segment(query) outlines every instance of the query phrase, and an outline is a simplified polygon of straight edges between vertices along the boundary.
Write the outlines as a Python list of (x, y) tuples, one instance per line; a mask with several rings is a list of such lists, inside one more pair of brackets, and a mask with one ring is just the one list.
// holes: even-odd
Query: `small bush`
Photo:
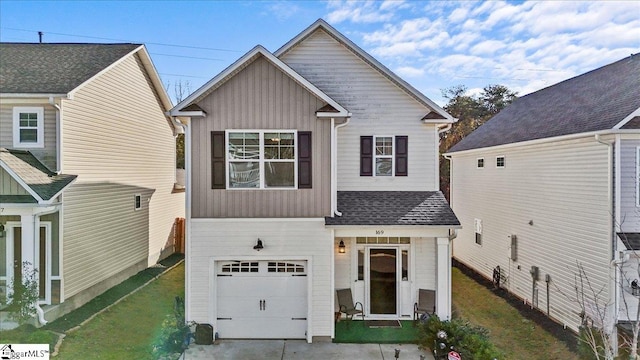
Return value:
[(184, 300), (176, 296), (175, 301), (173, 314), (166, 315), (161, 327), (160, 332), (153, 344), (152, 354), (154, 359), (177, 359), (188, 346), (190, 337), (190, 324), (185, 322), (184, 305)]
[(454, 319), (450, 321), (441, 321), (437, 316), (433, 315), (420, 325), (419, 344), (424, 348), (428, 348), (433, 350), (436, 343), (436, 336), (437, 332), (442, 330), (447, 333), (447, 342), (449, 346), (453, 346), (463, 359), (489, 360), (498, 359), (503, 356), (500, 352), (490, 341), (488, 337), (488, 331), (484, 328), (472, 325), (466, 321), (461, 319)]

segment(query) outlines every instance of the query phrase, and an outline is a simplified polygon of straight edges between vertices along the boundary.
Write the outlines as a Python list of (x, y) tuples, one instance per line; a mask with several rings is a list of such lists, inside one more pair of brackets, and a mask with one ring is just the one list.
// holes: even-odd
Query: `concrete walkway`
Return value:
[(341, 359), (348, 360), (368, 359), (395, 360), (395, 349), (400, 349), (399, 359), (406, 360), (420, 360), (422, 354), (426, 360), (433, 360), (433, 355), (427, 351), (421, 351), (416, 344), (339, 344), (327, 342), (317, 342), (310, 344), (303, 340), (220, 340), (216, 345), (192, 345), (188, 348), (180, 359), (185, 360), (222, 360), (226, 359), (257, 360), (311, 360), (315, 359), (328, 360), (337, 360)]

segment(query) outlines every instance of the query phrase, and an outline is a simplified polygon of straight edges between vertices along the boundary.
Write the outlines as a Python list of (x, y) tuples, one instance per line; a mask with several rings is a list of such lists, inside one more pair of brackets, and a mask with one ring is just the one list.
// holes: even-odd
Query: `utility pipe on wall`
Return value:
[(331, 143), (331, 154), (332, 172), (331, 177), (332, 215), (342, 216), (342, 214), (337, 208), (337, 172), (338, 168), (337, 163), (337, 141), (338, 129), (339, 129), (349, 124), (351, 117), (346, 117), (346, 122), (336, 125), (335, 124), (335, 119), (331, 117)]

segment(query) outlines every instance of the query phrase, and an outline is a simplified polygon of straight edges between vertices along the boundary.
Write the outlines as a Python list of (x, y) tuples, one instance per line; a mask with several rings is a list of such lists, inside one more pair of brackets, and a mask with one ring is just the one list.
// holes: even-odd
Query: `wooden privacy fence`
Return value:
[(174, 224), (174, 236), (175, 252), (183, 254), (185, 253), (185, 218), (176, 218)]

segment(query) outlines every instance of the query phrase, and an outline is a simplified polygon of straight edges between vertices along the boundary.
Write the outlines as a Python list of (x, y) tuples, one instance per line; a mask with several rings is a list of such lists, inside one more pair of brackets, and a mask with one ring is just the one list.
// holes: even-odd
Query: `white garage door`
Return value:
[(306, 261), (226, 261), (217, 263), (217, 331), (220, 338), (284, 339), (306, 338), (307, 320), (307, 276)]

